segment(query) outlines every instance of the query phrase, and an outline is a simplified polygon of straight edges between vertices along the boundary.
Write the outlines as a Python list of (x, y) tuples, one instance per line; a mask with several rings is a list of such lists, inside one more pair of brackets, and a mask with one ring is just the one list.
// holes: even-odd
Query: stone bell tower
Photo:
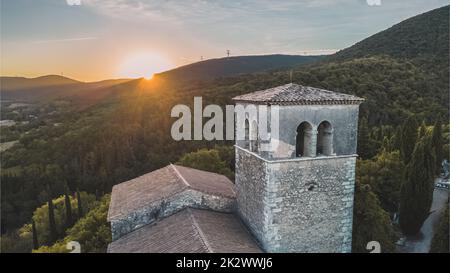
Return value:
[[(235, 97), (236, 107), (265, 106), (269, 108), (277, 108), (277, 117), (266, 118), (259, 113), (246, 115), (244, 121), (235, 123), (237, 131), (245, 126), (245, 138), (236, 141), (236, 176), (237, 212), (266, 252), (351, 252), (354, 188), (359, 104), (364, 100), (354, 96), (293, 84), (289, 84), (281, 86)], [(266, 138), (262, 141), (258, 127), (267, 127)]]

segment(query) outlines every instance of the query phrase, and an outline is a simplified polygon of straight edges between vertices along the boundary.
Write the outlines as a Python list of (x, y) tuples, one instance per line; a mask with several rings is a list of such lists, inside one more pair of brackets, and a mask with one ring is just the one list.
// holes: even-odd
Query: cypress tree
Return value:
[(48, 201), (48, 211), (50, 235), (50, 239), (52, 243), (56, 241), (58, 236), (57, 235), (56, 220), (55, 222), (54, 207), (53, 202), (50, 195), (49, 194)]
[(72, 210), (70, 197), (69, 196), (66, 191), (65, 196), (65, 200), (66, 218), (66, 228), (68, 228), (72, 226), (73, 222)]
[(425, 123), (425, 122), (424, 120), (419, 128), (418, 136), (418, 140), (419, 140), (424, 137), (426, 136), (427, 132), (427, 127)]
[(397, 126), (394, 136), (393, 135), (392, 140), (393, 150), (400, 150), (401, 144), (402, 127), (401, 126)]
[(37, 249), (39, 248), (38, 237), (36, 229), (36, 227), (34, 219), (32, 219), (32, 233), (33, 245), (33, 249)]
[(366, 184), (361, 184), (360, 181), (356, 181), (355, 188), (355, 201), (354, 212), (353, 233), (352, 252), (361, 253), (365, 253), (369, 252), (366, 248), (367, 243), (374, 240), (379, 242), (382, 248), (382, 252), (395, 252), (395, 245), (394, 243), (397, 238), (389, 217), (389, 214), (381, 208), (377, 195), (373, 193), (370, 186)]
[(357, 148), (359, 156), (364, 159), (367, 159), (371, 157), (370, 146), (370, 135), (367, 118), (363, 117), (360, 121), (359, 125), (358, 136), (358, 144)]
[(391, 138), (390, 140), (386, 135), (383, 139), (381, 150), (381, 152), (391, 152), (392, 150)]
[(381, 123), (379, 127), (376, 131), (376, 140), (380, 142), (384, 141), (383, 140), (383, 131)]
[(433, 131), (432, 134), (432, 143), (436, 158), (436, 173), (438, 174), (440, 171), (441, 167), (441, 163), (443, 159), (443, 144), (442, 127), (440, 119), (438, 119), (434, 125)]
[(430, 137), (426, 137), (418, 142), (415, 148), (411, 159), (406, 169), (406, 180), (401, 189), (400, 206), (400, 226), (406, 235), (413, 235), (418, 233), (423, 223), (428, 216), (431, 207), (434, 187), (434, 171), (435, 157), (432, 148)]
[(400, 154), (402, 159), (406, 166), (408, 164), (411, 159), (412, 154), (414, 150), (415, 145), (417, 141), (418, 129), (418, 123), (416, 117), (412, 114), (405, 122), (402, 127), (401, 139), (400, 146)]
[(77, 201), (78, 217), (79, 220), (83, 215), (83, 209), (82, 205), (81, 196), (79, 190), (77, 189), (76, 193)]

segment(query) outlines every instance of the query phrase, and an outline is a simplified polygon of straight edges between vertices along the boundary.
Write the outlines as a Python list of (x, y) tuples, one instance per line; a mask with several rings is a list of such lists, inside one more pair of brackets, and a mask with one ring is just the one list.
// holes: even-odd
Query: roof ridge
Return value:
[(214, 252), (200, 226), (195, 218), (194, 214), (193, 214), (191, 209), (188, 207), (186, 209), (190, 217), (193, 224), (193, 226), (197, 231), (199, 234), (201, 240), (209, 253), (214, 253)]
[(325, 105), (332, 104), (358, 104), (365, 100), (352, 94), (348, 94), (316, 87), (309, 86), (296, 83), (287, 84), (269, 88), (264, 90), (258, 90), (250, 93), (239, 95), (233, 98), (234, 101), (240, 102), (259, 103), (257, 104), (266, 103), (274, 103), (282, 105), (296, 104), (300, 105), (307, 104), (321, 104)]
[(226, 177), (225, 175), (211, 171), (204, 170), (191, 167), (180, 165), (174, 164), (170, 164), (176, 167), (180, 167), (193, 170), (195, 171), (207, 173), (220, 176), (224, 176)]
[[(214, 175), (223, 177), (227, 179), (229, 179), (228, 177), (222, 174), (217, 173), (209, 171), (203, 170), (198, 169), (190, 167), (180, 165), (180, 166), (171, 163), (170, 165), (171, 165), (176, 173), (188, 188), (195, 191), (206, 194), (211, 194), (220, 196), (228, 198), (234, 198), (234, 197), (224, 193), (213, 193), (210, 191), (201, 188), (197, 186), (193, 186), (184, 178), (176, 167), (181, 167), (193, 170), (194, 171), (207, 173), (211, 175)], [(234, 187), (231, 187), (231, 189), (232, 193), (236, 194)]]
[(190, 184), (187, 181), (181, 174), (175, 166), (174, 164), (170, 163), (170, 165), (173, 169), (175, 173), (188, 188), (192, 188)]

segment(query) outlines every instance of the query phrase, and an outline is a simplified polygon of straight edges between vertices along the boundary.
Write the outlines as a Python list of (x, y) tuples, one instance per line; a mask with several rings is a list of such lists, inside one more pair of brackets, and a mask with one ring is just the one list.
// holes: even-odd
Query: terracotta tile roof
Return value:
[(113, 187), (111, 201), (108, 216), (109, 221), (113, 219), (120, 218), (148, 205), (148, 204), (159, 201), (188, 189), (193, 189), (204, 193), (231, 198), (235, 198), (234, 184), (225, 176), (209, 172), (171, 164), (165, 167), (146, 174), (131, 180), (119, 184)]
[(215, 173), (200, 170), (177, 165), (173, 165), (175, 169), (180, 175), (188, 184), (191, 188), (205, 193), (223, 196), (225, 197), (234, 198), (235, 196), (234, 185), (226, 176)]
[(209, 252), (220, 253), (261, 252), (261, 250), (245, 227), (237, 217), (233, 214), (194, 209), (187, 208), (153, 224), (147, 225), (126, 235), (108, 245), (108, 252), (113, 253), (134, 253), (138, 252), (155, 253), (204, 253)]
[(355, 96), (312, 87), (303, 86), (291, 83), (284, 85), (239, 96), (233, 98), (233, 100), (240, 102), (262, 103), (286, 105), (307, 104), (358, 104), (365, 100)]

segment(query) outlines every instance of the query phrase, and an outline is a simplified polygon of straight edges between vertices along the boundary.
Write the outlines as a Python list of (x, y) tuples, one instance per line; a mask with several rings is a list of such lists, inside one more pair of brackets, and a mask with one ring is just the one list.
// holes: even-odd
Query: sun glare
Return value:
[(134, 78), (144, 78), (149, 80), (152, 79), (154, 74), (157, 73), (162, 72), (171, 68), (171, 64), (167, 59), (160, 55), (155, 53), (138, 53), (127, 57), (121, 65), (119, 73), (121, 77)]

